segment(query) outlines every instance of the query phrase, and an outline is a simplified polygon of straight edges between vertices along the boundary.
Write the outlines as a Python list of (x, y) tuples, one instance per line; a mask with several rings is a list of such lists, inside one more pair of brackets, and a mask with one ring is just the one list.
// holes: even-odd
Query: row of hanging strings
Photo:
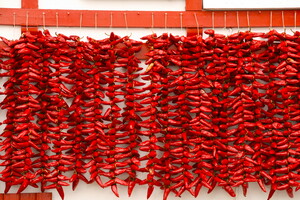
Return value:
[[(200, 28), (198, 20), (197, 13), (194, 13), (194, 16), (197, 30), (197, 34), (200, 35)], [(236, 11), (236, 18), (238, 33), (240, 30), (240, 24), (239, 11)], [(168, 28), (167, 24), (168, 20), (168, 13), (164, 13), (164, 28), (166, 29)], [(214, 31), (215, 27), (215, 12), (212, 11), (212, 17), (211, 15), (212, 21), (212, 28)], [(44, 11), (42, 14), (43, 26), (43, 28), (46, 29), (46, 14)], [(247, 26), (250, 31), (251, 29), (249, 11), (247, 11)], [(286, 29), (285, 24), (285, 22), (284, 11), (282, 11), (282, 26), (285, 32)], [(224, 11), (224, 28), (227, 29), (227, 13), (228, 12)], [(273, 14), (271, 10), (270, 13), (270, 23), (269, 28), (272, 29), (273, 25)], [(57, 11), (55, 15), (56, 23), (56, 28), (60, 27), (59, 26), (59, 15)], [(95, 29), (99, 28), (98, 27), (98, 13), (95, 13), (95, 19), (94, 17), (95, 25)], [(124, 21), (126, 29), (128, 29), (127, 13), (123, 13), (124, 17)], [(26, 30), (28, 30), (29, 22), (29, 13), (27, 10), (26, 17)], [(79, 21), (79, 25), (80, 29), (82, 28), (83, 14), (84, 13), (80, 13)], [(183, 27), (183, 13), (180, 13), (180, 28), (182, 31)], [(153, 30), (154, 26), (154, 12), (152, 12), (151, 15), (151, 27)], [(298, 12), (294, 11), (294, 29), (296, 30), (297, 13)], [(112, 28), (113, 26), (113, 14), (111, 11), (110, 16), (110, 23), (109, 27)], [(14, 11), (13, 16), (13, 27), (17, 26), (16, 25), (16, 14)]]

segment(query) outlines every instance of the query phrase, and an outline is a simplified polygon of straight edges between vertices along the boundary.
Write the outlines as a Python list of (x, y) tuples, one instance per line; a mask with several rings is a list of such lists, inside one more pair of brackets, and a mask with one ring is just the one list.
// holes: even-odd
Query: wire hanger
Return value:
[[(125, 11), (124, 16), (125, 25), (127, 32), (128, 30), (128, 25), (127, 14)], [(128, 37), (129, 39), (131, 37), (132, 33), (132, 31)]]
[(228, 28), (230, 32), (229, 34), (232, 34), (233, 30), (231, 27), (227, 28), (227, 13), (225, 10), (224, 15), (224, 28), (226, 32)]
[(224, 15), (224, 27), (226, 30), (227, 26), (227, 12), (225, 10)]
[(297, 20), (297, 13), (298, 12), (294, 11), (294, 31), (296, 31), (296, 28), (297, 24), (296, 26)]
[(128, 30), (128, 26), (127, 17), (127, 13), (124, 13), (124, 18), (126, 30)]
[(80, 13), (80, 21), (79, 22), (80, 28), (81, 30), (82, 26), (83, 15), (84, 14)]
[(43, 17), (43, 30), (46, 30), (46, 26), (45, 23), (46, 25), (45, 16), (45, 12), (41, 13), (43, 14), (42, 19)]
[(17, 13), (13, 12), (13, 38), (15, 38), (15, 34), (16, 30), (15, 32), (16, 28), (16, 14)]
[(199, 25), (196, 13), (194, 13), (195, 21), (196, 21), (197, 31), (197, 36), (201, 35), (200, 34)]
[(151, 16), (151, 29), (153, 35), (154, 33), (153, 29), (154, 27), (154, 14), (152, 11)]
[(59, 19), (58, 12), (56, 12), (56, 28), (58, 32), (58, 27)]
[(250, 19), (249, 11), (247, 11), (247, 21), (248, 31), (251, 32)]
[(26, 31), (28, 31), (28, 27), (29, 19), (29, 12), (27, 10), (26, 17)]
[(237, 29), (238, 33), (240, 32), (240, 28), (239, 15), (239, 11), (237, 11), (236, 15), (237, 13), (236, 17), (237, 15), (237, 27), (238, 31)]
[(95, 29), (97, 29), (98, 23), (98, 13), (95, 13), (94, 19), (95, 23)]
[(167, 32), (167, 23), (168, 17), (168, 13), (165, 13), (164, 17), (165, 23), (164, 21), (165, 25), (164, 23), (165, 27), (165, 31)]
[(213, 10), (212, 12), (212, 29), (215, 30), (215, 23), (214, 25), (215, 22), (214, 17), (215, 19), (215, 14)]
[(271, 31), (272, 27), (272, 14), (273, 14), (271, 10), (270, 12), (270, 26), (269, 28)]
[(180, 28), (182, 31), (183, 27), (183, 13), (180, 13)]
[(286, 31), (285, 22), (284, 11), (282, 11), (282, 23), (284, 34)]
[(113, 13), (111, 11), (110, 16), (110, 24), (109, 28), (112, 28), (113, 24)]

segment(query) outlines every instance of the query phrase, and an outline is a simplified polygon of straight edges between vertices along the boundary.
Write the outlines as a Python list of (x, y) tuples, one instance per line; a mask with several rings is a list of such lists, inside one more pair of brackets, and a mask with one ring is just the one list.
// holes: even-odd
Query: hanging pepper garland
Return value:
[(210, 194), (216, 186), (221, 187), (231, 195), (235, 196), (234, 188), (241, 186), (246, 196), (249, 182), (256, 182), (264, 192), (268, 191), (266, 185), (270, 187), (269, 200), (276, 190), (286, 190), (288, 195), (292, 198), (294, 189), (300, 190), (299, 158), (300, 114), (300, 48), (299, 31), (291, 35), (273, 30), (267, 33), (239, 32), (228, 36), (217, 34), (212, 30), (206, 30), (207, 37), (194, 36), (188, 37), (163, 34), (159, 36), (154, 34), (143, 37), (149, 49), (147, 53), (146, 70), (139, 66), (140, 62), (135, 55), (141, 48), (141, 42), (112, 34), (103, 40), (97, 40), (90, 38), (85, 43), (77, 36), (67, 36), (60, 34), (53, 36), (46, 30), (35, 35), (24, 33), (20, 39), (13, 41), (0, 37), (6, 45), (0, 53), (2, 58), (0, 62), (1, 76), (9, 78), (3, 85), (5, 98), (0, 104), (2, 109), (6, 110), (5, 128), (1, 135), (0, 150), (3, 169), (0, 178), (6, 185), (4, 192), (8, 192), (12, 186), (18, 186), (18, 194), (29, 186), (38, 187), (43, 191), (50, 189), (56, 189), (63, 200), (64, 196), (63, 187), (72, 184), (73, 191), (80, 181), (88, 183), (96, 182), (100, 187), (110, 187), (113, 193), (118, 196), (118, 185), (128, 186), (128, 195), (131, 195), (136, 184), (148, 185), (147, 196), (148, 199), (156, 186), (165, 192), (162, 199), (166, 200), (170, 193), (180, 196), (186, 191), (196, 197), (204, 186)]

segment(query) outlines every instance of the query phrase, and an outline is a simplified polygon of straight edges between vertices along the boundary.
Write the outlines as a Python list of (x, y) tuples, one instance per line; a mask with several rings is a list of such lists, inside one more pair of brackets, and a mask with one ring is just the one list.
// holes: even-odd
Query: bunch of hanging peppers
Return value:
[(135, 54), (142, 49), (142, 42), (131, 39), (127, 36), (121, 37), (111, 33), (107, 38), (99, 40), (88, 37), (86, 42), (76, 35), (67, 36), (60, 34), (53, 36), (47, 30), (35, 34), (25, 33), (17, 40), (12, 41), (1, 37), (5, 45), (0, 52), (0, 76), (6, 79), (1, 94), (5, 96), (0, 105), (6, 115), (0, 144), (1, 156), (0, 180), (6, 184), (4, 192), (8, 192), (11, 187), (17, 187), (19, 194), (29, 186), (38, 187), (43, 191), (55, 188), (63, 200), (64, 196), (63, 187), (71, 185), (74, 191), (80, 181), (90, 184), (95, 182), (102, 188), (110, 187), (113, 193), (119, 197), (118, 185), (127, 186), (129, 197), (136, 185), (146, 185), (148, 199), (156, 186), (164, 192), (163, 199), (166, 200), (170, 193), (180, 197), (185, 191), (197, 197), (202, 187), (207, 188), (209, 194), (216, 186), (221, 187), (231, 196), (235, 196), (234, 188), (241, 186), (246, 196), (249, 182), (256, 182), (265, 193), (270, 186), (269, 200), (276, 190), (286, 190), (289, 196), (293, 198), (293, 190), (300, 190), (300, 104), (300, 31), (290, 35), (272, 30), (267, 33), (239, 32), (227, 36), (216, 33), (212, 30), (205, 30), (205, 36), (177, 36), (166, 34), (159, 35), (153, 34), (142, 37), (148, 48), (145, 68)]

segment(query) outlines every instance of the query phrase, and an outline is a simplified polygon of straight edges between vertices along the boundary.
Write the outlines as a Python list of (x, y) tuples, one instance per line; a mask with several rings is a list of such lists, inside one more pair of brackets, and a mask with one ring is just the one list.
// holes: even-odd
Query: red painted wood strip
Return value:
[[(13, 15), (14, 11), (16, 14), (16, 25), (26, 26), (27, 11), (28, 13), (28, 26), (43, 26), (43, 13), (45, 13), (45, 27), (56, 26), (56, 13), (58, 14), (59, 20), (59, 27), (80, 27), (80, 17), (82, 13), (82, 27), (95, 27), (95, 14), (97, 14), (97, 27), (110, 27), (111, 13), (113, 14), (113, 22), (112, 27), (126, 27), (124, 20), (124, 13), (126, 13), (128, 27), (133, 27), (150, 28), (152, 25), (152, 11), (110, 11), (88, 10), (65, 10), (43, 9), (29, 9), (7, 8), (0, 8), (0, 24), (5, 25), (14, 25)], [(172, 28), (181, 27), (180, 20), (180, 14), (183, 13), (182, 22), (183, 28), (196, 28), (195, 13), (196, 13), (199, 25), (199, 27), (212, 27), (212, 11), (154, 11), (155, 18), (154, 28), (161, 28), (165, 27), (165, 13), (168, 13), (168, 18), (173, 20), (168, 20), (167, 27)], [(214, 11), (215, 20), (214, 21), (215, 27), (225, 27), (225, 23), (227, 27), (237, 27), (237, 11), (226, 11), (226, 24), (224, 18), (225, 11)], [(285, 26), (294, 26), (294, 12), (296, 12), (298, 17), (300, 14), (300, 10), (272, 10), (273, 18), (272, 27), (282, 27), (282, 11), (284, 12), (285, 20)], [(250, 27), (270, 27), (270, 10), (257, 11), (249, 10)], [(248, 27), (247, 18), (247, 11), (239, 11), (239, 27)], [(296, 25), (300, 27), (300, 20), (297, 20)]]
[(203, 9), (202, 0), (186, 0), (186, 10), (189, 11), (198, 11)]
[(22, 26), (21, 29), (21, 33), (29, 31), (30, 32), (33, 34), (34, 34), (38, 31), (38, 27), (26, 27)]
[(37, 193), (36, 196), (36, 200), (52, 200), (52, 193)]
[(4, 196), (4, 200), (20, 200), (20, 194), (5, 194)]
[(4, 200), (4, 194), (0, 194), (0, 200)]
[(21, 7), (24, 8), (28, 8), (33, 9), (38, 8), (38, 0), (22, 0), (21, 3)]
[[(198, 35), (198, 29), (196, 28), (187, 28), (186, 32), (187, 30), (187, 36), (188, 36)], [(199, 35), (202, 36), (203, 34), (203, 29), (201, 28), (199, 28)]]
[(20, 200), (36, 200), (36, 193), (23, 193), (21, 194), (20, 195)]
[(149, 58), (145, 55), (149, 50), (146, 44), (143, 44), (142, 47), (142, 49), (134, 55), (138, 57), (136, 58), (142, 59), (143, 60)]

